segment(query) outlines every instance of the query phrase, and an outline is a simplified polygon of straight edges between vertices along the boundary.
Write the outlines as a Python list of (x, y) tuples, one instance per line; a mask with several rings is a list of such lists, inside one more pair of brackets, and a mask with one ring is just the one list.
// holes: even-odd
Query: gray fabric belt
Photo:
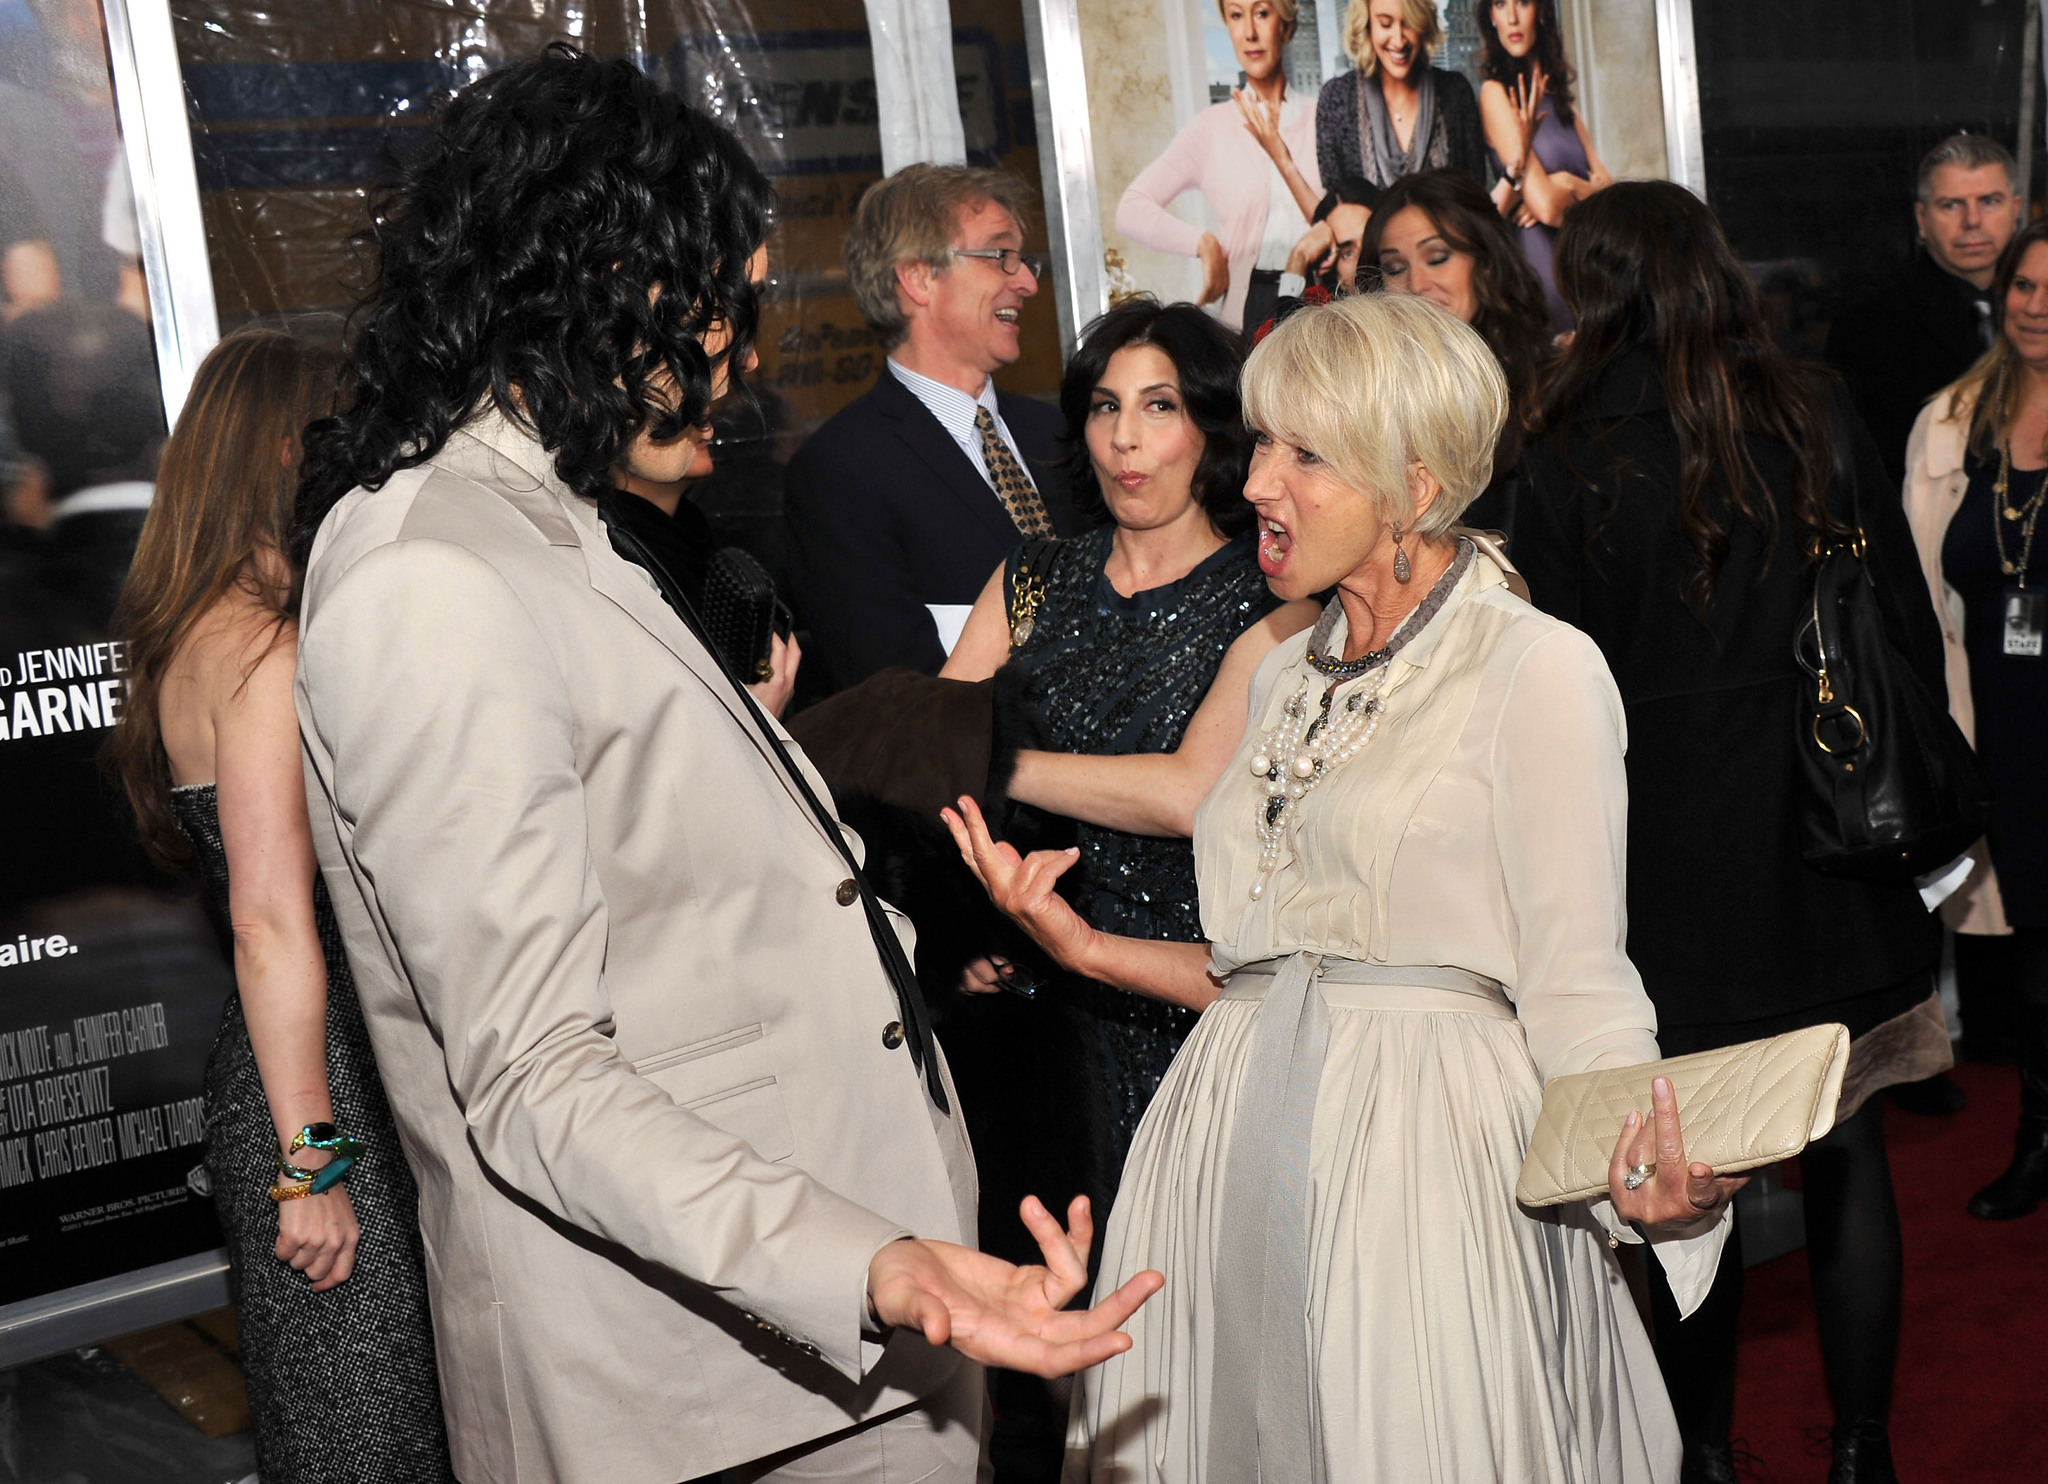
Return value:
[(1512, 1017), (1513, 1009), (1497, 982), (1455, 967), (1378, 965), (1304, 952), (1243, 967), (1230, 976), (1223, 998), (1260, 1000), (1229, 1136), (1214, 1277), (1215, 1342), (1204, 1484), (1314, 1484), (1324, 1476), (1314, 1439), (1307, 1315), (1308, 1184), (1312, 1127), (1329, 1034), (1328, 1006), (1322, 986), (1380, 986), (1390, 993), (1336, 994), (1330, 997), (1364, 1009), (1383, 997), (1389, 1009), (1469, 1010)]

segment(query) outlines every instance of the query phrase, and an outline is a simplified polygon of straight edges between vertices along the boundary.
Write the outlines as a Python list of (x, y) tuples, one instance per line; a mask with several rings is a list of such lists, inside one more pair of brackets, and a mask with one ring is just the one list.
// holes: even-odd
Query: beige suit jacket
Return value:
[(345, 497), (321, 527), (306, 579), (297, 689), (316, 846), (406, 1153), (415, 1177), (454, 1463), (463, 1480), (672, 1484), (808, 1440), (932, 1392), (963, 1362), (915, 1336), (863, 1337), (866, 1268), (877, 1248), (903, 1234), (973, 1242), (974, 1174), (964, 1132), (932, 1105), (906, 1047), (883, 1044), (898, 1007), (842, 858), (782, 773), (728, 681), (639, 570), (614, 554), (590, 504), (563, 487), (539, 443), (487, 412), (424, 466)]
[[(1903, 501), (1923, 571), (1942, 628), (1950, 712), (1967, 738), (1974, 742), (1974, 706), (1964, 634), (1964, 607), (1961, 597), (1946, 582), (1940, 563), (1946, 532), (1967, 491), (1966, 444), (1975, 397), (1965, 397), (1952, 418), (1949, 414), (1950, 392), (1944, 388), (1923, 407), (1910, 434)], [(1951, 928), (1964, 933), (1998, 935), (2009, 933), (1996, 878), (1983, 840), (1971, 850), (1978, 863), (1964, 885), (1942, 905), (1941, 915)]]

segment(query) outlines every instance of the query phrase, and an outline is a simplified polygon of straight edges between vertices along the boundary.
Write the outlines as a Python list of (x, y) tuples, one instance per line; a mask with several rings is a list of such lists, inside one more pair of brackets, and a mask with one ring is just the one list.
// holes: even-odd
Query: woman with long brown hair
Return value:
[(279, 332), (254, 329), (225, 338), (203, 361), (162, 458), (154, 498), (115, 618), (129, 660), (128, 699), (109, 749), (149, 851), (163, 866), (196, 870), (230, 929), (236, 982), (207, 1062), (208, 1170), (226, 1240), (261, 1473), (269, 1483), (450, 1479), (417, 1223), (417, 1195), (392, 1124), (336, 928), (313, 862), (294, 701), (296, 574), (283, 551), (295, 504), (300, 429), (332, 406), (339, 358)]
[(1539, 373), (1551, 354), (1552, 328), (1542, 285), (1481, 185), (1462, 171), (1437, 168), (1402, 177), (1381, 195), (1369, 222), (1360, 255), (1361, 263), (1377, 269), (1383, 290), (1426, 297), (1472, 327), (1492, 350), (1506, 378), (1511, 408), (1495, 452), (1492, 480), (1465, 514), (1468, 525), (1504, 529), (1513, 518), (1524, 429), (1534, 413)]
[[(1803, 862), (1793, 720), (1801, 697), (1792, 636), (1812, 592), (1809, 558), (1824, 537), (1860, 521), (1886, 626), (1932, 694), (1942, 693), (1941, 643), (1901, 506), (1846, 395), (1775, 348), (1754, 286), (1710, 211), (1681, 186), (1623, 181), (1581, 202), (1566, 219), (1558, 244), (1557, 284), (1577, 316), (1576, 335), (1547, 380), (1510, 538), (1535, 604), (1588, 634), (1603, 650), (1627, 711), (1627, 949), (1657, 1010), (1660, 1049), (1675, 1056), (1832, 1021), (1849, 1026), (1853, 1051), (1834, 1130), (1801, 1155), (1808, 1256), (1834, 1422), (1832, 1484), (1892, 1480), (1887, 1428), (1900, 1301), (1899, 1227), (1883, 1136), (1881, 1088), (1944, 1070), (1951, 1058), (1933, 981), (1941, 933), (1915, 891), (1821, 874)], [(1685, 1322), (1653, 1269), (1658, 1350), (1685, 1443), (1685, 1480), (1734, 1481), (1729, 1435), (1742, 1271), (1740, 1220), (1706, 1304)], [(1857, 498), (1836, 476), (1837, 427)]]
[(1967, 1203), (1971, 1215), (1994, 1220), (2024, 1217), (2048, 1196), (2048, 775), (2041, 767), (2043, 727), (2048, 721), (2048, 656), (2044, 656), (2048, 547), (2036, 550), (2035, 535), (2048, 494), (2048, 221), (2035, 220), (2015, 235), (1998, 261), (1989, 291), (1997, 334), (1981, 360), (1922, 409), (1909, 441), (1905, 504), (1925, 577), (1942, 620), (1951, 712), (1973, 743), (1992, 786), (1992, 816), (1979, 867), (1943, 911), (1956, 930), (1955, 953), (1966, 1031), (1977, 1037), (1975, 1021), (2005, 1009), (2016, 1014), (2022, 1073), (2020, 1115), (2011, 1164)]

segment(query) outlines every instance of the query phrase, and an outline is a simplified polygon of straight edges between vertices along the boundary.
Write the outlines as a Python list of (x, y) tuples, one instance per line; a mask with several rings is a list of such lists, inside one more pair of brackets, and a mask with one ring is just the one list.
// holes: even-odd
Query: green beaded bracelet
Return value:
[[(324, 1193), (342, 1181), (364, 1147), (359, 1139), (343, 1133), (330, 1121), (307, 1125), (294, 1135), (286, 1151), (278, 1160), (279, 1178), (294, 1185), (305, 1183), (308, 1195)], [(318, 1170), (308, 1170), (289, 1163), (289, 1157), (306, 1148), (320, 1149), (334, 1156), (329, 1163)]]

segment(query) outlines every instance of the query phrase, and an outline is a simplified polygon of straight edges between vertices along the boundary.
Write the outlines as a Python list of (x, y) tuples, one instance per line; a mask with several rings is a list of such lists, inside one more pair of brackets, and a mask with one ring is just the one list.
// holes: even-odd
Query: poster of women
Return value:
[[(1459, 169), (1486, 188), (1548, 291), (1550, 244), (1566, 210), (1609, 179), (1574, 103), (1574, 80), (1557, 0), (1164, 0), (1160, 6), (1103, 7), (1093, 19), (1087, 54), (1099, 210), (1112, 300), (1137, 293), (1199, 302), (1233, 328), (1250, 331), (1311, 280), (1341, 293), (1375, 277), (1359, 255), (1373, 203), (1395, 179), (1426, 169)], [(1552, 290), (1559, 329), (1567, 319)]]

